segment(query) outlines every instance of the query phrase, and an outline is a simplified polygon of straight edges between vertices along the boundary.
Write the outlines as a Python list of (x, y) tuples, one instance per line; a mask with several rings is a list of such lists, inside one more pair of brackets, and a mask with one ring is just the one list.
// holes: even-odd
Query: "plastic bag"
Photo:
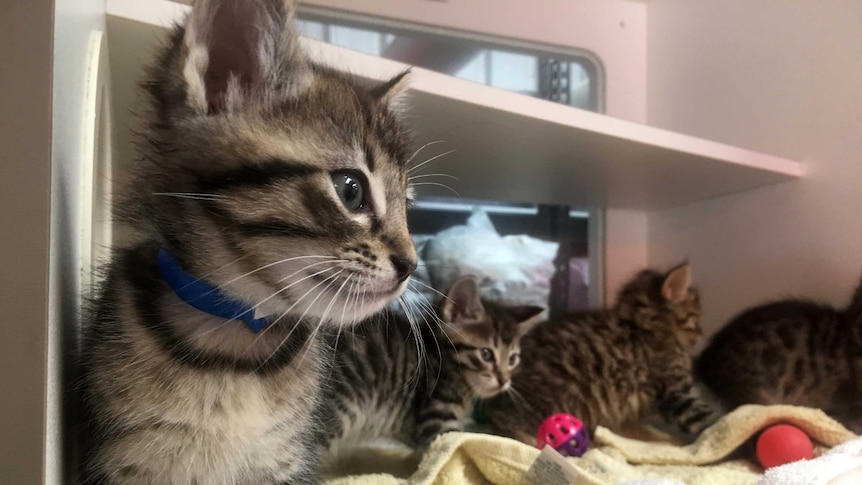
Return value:
[(558, 243), (545, 241), (525, 235), (500, 236), (486, 212), (476, 208), (465, 225), (452, 227), (441, 232), (426, 243), (423, 255), (433, 286), (444, 292), (456, 279), (464, 275), (473, 275), (478, 277), (483, 296), (508, 303), (529, 304), (547, 307), (550, 290), (550, 282), (555, 270), (553, 261), (558, 250)]

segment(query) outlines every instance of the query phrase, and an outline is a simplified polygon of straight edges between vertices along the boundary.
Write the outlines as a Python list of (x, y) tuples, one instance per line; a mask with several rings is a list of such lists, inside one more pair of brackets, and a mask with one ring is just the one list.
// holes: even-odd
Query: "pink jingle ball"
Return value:
[(544, 421), (539, 428), (536, 437), (537, 448), (541, 449), (548, 444), (564, 456), (579, 457), (585, 453), (589, 444), (588, 432), (582, 421), (570, 414), (560, 413), (551, 416)]
[(770, 468), (805, 459), (811, 459), (813, 455), (813, 445), (809, 437), (800, 429), (794, 426), (785, 424), (780, 424), (769, 427), (761, 433), (756, 442), (756, 454), (759, 461), (764, 468)]

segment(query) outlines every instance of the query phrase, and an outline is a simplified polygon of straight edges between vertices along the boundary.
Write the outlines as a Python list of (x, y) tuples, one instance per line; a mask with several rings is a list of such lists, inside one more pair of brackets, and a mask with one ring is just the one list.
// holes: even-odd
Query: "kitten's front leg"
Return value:
[(714, 406), (704, 400), (695, 386), (692, 378), (689, 374), (665, 380), (660, 387), (658, 394), (658, 410), (664, 419), (669, 423), (674, 424), (682, 431), (691, 437), (696, 437), (707, 427), (715, 422), (720, 416), (720, 411)]
[(417, 412), (416, 425), (413, 438), (417, 446), (421, 449), (426, 449), (433, 441), (438, 436), (444, 433), (452, 431), (463, 431), (468, 412), (463, 405), (436, 402), (427, 408)]
[(472, 402), (469, 393), (459, 392), (458, 386), (451, 382), (445, 383), (440, 382), (435, 388), (429, 399), (418, 406), (415, 415), (415, 426), (413, 432), (413, 439), (419, 449), (424, 451), (438, 435), (451, 431), (463, 431), (467, 419), (472, 409)]

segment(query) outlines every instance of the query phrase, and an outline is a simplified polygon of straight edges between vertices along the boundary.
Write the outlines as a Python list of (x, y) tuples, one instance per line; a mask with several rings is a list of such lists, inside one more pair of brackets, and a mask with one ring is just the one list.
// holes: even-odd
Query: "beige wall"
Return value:
[(31, 0), (26, 2), (5, 2), (0, 17), (0, 180), (0, 326), (0, 484), (42, 484), (45, 418), (50, 182), (51, 152), (51, 92), (52, 0)]
[(862, 273), (862, 1), (718, 0), (655, 0), (648, 2), (648, 124), (802, 160), (809, 173), (800, 181), (648, 215), (649, 262), (662, 265), (689, 255), (704, 296), (706, 325), (713, 330), (745, 306), (790, 294), (811, 296), (842, 305)]
[(0, 72), (0, 202), (5, 210), (0, 211), (0, 391), (0, 484), (61, 484), (68, 471), (69, 460), (64, 460), (63, 443), (71, 436), (64, 424), (69, 417), (70, 395), (75, 343), (80, 315), (80, 286), (81, 182), (85, 138), (83, 127), (87, 51), (91, 33), (104, 25), (104, 2), (97, 0), (31, 0), (27, 2), (7, 2), (0, 18), (0, 56), (4, 67)]

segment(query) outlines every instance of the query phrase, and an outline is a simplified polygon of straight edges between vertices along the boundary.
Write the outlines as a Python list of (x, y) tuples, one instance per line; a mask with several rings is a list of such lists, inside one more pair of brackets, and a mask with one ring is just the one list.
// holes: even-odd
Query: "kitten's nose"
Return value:
[(397, 273), (399, 284), (409, 277), (417, 267), (417, 260), (406, 256), (396, 255), (391, 255), (390, 259)]

